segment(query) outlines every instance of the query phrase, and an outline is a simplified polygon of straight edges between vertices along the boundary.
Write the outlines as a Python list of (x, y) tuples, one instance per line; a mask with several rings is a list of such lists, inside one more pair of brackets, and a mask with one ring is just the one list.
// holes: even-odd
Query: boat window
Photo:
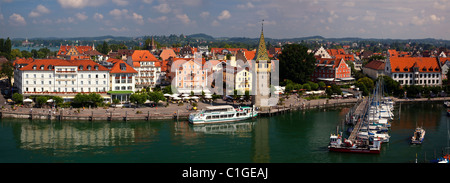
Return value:
[(206, 119), (211, 119), (211, 116), (207, 116)]

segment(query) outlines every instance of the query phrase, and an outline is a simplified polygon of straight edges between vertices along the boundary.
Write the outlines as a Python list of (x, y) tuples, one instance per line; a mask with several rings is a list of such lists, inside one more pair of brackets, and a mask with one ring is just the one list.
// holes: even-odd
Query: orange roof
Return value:
[(245, 56), (247, 60), (252, 60), (254, 57), (255, 59), (256, 51), (244, 51), (244, 56)]
[(446, 57), (440, 57), (439, 60), (443, 66), (443, 63), (444, 65), (446, 61), (450, 61), (450, 58)]
[[(95, 62), (91, 60), (73, 60), (53, 59), (36, 59), (32, 62), (31, 62), (27, 65), (19, 69), (22, 70), (46, 70), (44, 71), (54, 70), (54, 66), (83, 66), (87, 71), (87, 66), (91, 66), (93, 71), (94, 69), (95, 71), (94, 67), (97, 66), (99, 71), (108, 71), (108, 69)], [(32, 68), (36, 66), (36, 69)], [(48, 67), (51, 66), (53, 67)]]
[(13, 62), (13, 66), (15, 66), (17, 64), (28, 64), (35, 61), (34, 60), (33, 58), (20, 58), (18, 59)]
[(316, 66), (319, 66), (332, 65), (333, 68), (338, 67), (340, 62), (341, 62), (342, 59), (340, 58), (319, 58), (321, 57), (317, 58), (316, 62)]
[(342, 55), (346, 54), (344, 49), (328, 49), (327, 52), (332, 56), (338, 55)]
[(130, 66), (125, 62), (124, 61), (119, 59), (110, 58), (109, 57), (108, 62), (114, 63), (113, 67), (111, 68), (110, 73), (138, 73), (134, 68)]
[[(87, 51), (92, 50), (94, 49), (90, 46), (74, 46), (78, 52), (78, 53), (82, 54)], [(71, 46), (63, 46), (61, 45), (57, 55), (66, 55), (68, 50), (69, 50), (73, 47)]]
[(432, 57), (390, 57), (391, 72), (411, 72), (413, 71), (413, 67), (418, 67), (418, 71), (421, 72), (439, 72), (441, 71), (440, 67), (436, 58)]
[(132, 55), (132, 58), (133, 62), (140, 61), (158, 61), (158, 60), (154, 55), (149, 52), (151, 51), (145, 50), (135, 50)]
[(176, 55), (173, 49), (165, 49), (161, 52), (160, 57), (162, 60), (165, 60), (171, 57), (175, 58), (176, 56)]

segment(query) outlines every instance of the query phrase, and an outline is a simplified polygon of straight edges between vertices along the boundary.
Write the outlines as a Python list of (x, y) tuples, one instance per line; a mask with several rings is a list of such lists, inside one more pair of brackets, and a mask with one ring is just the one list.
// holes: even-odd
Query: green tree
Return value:
[(57, 106), (61, 106), (59, 105), (63, 104), (64, 101), (62, 97), (56, 96), (52, 96), (54, 97), (51, 97), (54, 101)]
[(48, 97), (44, 96), (40, 96), (36, 97), (36, 103), (37, 103), (39, 107), (41, 107), (45, 104), (47, 103)]
[(370, 92), (371, 91), (372, 91), (374, 87), (374, 82), (371, 78), (367, 77), (363, 77), (365, 78), (358, 79), (356, 83), (360, 82), (364, 84)]
[(11, 80), (13, 76), (14, 70), (14, 68), (12, 62), (6, 62), (2, 64), (2, 68), (1, 71), (0, 76), (4, 76), (8, 77), (8, 81), (11, 86)]
[(161, 101), (165, 101), (165, 98), (163, 93), (159, 91), (157, 92), (149, 92), (148, 97), (149, 100), (155, 103), (158, 103), (161, 99)]
[(315, 68), (314, 65), (316, 59), (312, 53), (307, 54), (308, 48), (298, 44), (288, 44), (283, 46), (283, 52), (279, 56), (279, 68), (280, 68), (279, 72), (280, 80), (289, 79), (296, 83), (305, 83), (310, 80), (310, 78), (313, 73)]
[(147, 96), (145, 93), (141, 94), (133, 93), (135, 94), (130, 95), (130, 101), (131, 103), (135, 103), (139, 106), (143, 104), (144, 104), (148, 97)]
[(17, 57), (22, 58), (22, 52), (18, 49), (13, 49), (11, 52), (11, 57), (13, 60), (17, 58)]
[(100, 94), (94, 93), (90, 93), (88, 96), (89, 101), (93, 104), (94, 107), (99, 106), (101, 106), (104, 100), (101, 96)]
[(18, 93), (14, 93), (12, 96), (12, 100), (16, 103), (22, 103), (23, 101), (23, 95)]
[(74, 107), (85, 107), (85, 105), (88, 101), (89, 103), (89, 99), (88, 95), (80, 93), (79, 93), (74, 97), (73, 102)]

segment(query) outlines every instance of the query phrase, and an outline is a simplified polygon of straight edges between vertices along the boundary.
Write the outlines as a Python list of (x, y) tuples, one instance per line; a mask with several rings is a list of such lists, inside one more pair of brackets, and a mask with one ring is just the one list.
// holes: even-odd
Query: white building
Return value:
[(129, 96), (135, 91), (135, 76), (136, 76), (138, 72), (129, 65), (123, 61), (119, 59), (113, 59), (111, 58), (107, 61), (114, 64), (110, 71), (111, 82), (111, 86), (110, 91), (107, 92), (111, 95), (111, 103), (113, 99), (118, 99), (122, 102), (121, 103), (125, 102), (129, 100)]
[(18, 92), (24, 96), (39, 95), (52, 95), (62, 97), (66, 101), (70, 101), (78, 93), (89, 93), (94, 92), (102, 95), (105, 99), (109, 98), (106, 94), (110, 87), (109, 78), (109, 70), (106, 68), (91, 60), (73, 60), (51, 59), (20, 59), (15, 61), (14, 82), (14, 86), (18, 88)]
[(402, 85), (428, 85), (426, 86), (435, 85), (442, 85), (442, 79), (441, 68), (436, 57), (388, 57), (385, 66), (385, 73), (393, 79), (398, 82)]

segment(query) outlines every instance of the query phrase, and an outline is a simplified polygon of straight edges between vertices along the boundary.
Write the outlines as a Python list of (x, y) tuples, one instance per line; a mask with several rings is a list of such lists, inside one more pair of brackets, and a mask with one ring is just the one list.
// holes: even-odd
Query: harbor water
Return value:
[[(269, 163), (412, 163), (416, 161), (421, 162), (429, 161), (435, 157), (441, 155), (442, 149), (448, 146), (448, 133), (446, 109), (441, 103), (416, 103), (395, 105), (395, 115), (390, 132), (391, 137), (389, 143), (383, 143), (381, 153), (376, 155), (329, 152), (327, 148), (331, 132), (334, 134), (350, 108), (326, 109), (317, 109), (302, 111), (295, 111), (270, 117), (262, 117), (241, 122), (214, 125), (192, 126), (186, 121), (163, 120), (159, 121), (118, 121), (114, 122), (102, 121), (55, 121), (16, 119), (0, 119), (0, 163), (252, 163), (256, 162)], [(410, 145), (409, 141), (416, 126), (423, 126), (426, 131), (425, 139), (423, 145)]]

